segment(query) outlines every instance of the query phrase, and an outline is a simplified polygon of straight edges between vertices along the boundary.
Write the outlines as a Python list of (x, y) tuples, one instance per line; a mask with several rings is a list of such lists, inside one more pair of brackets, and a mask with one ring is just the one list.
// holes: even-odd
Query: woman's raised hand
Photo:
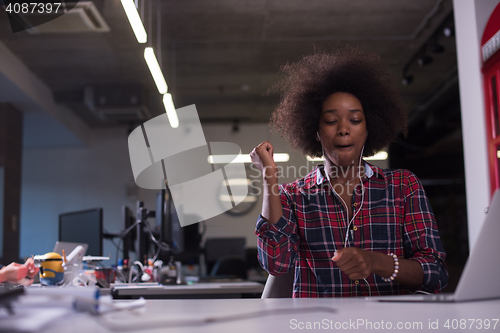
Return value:
[(274, 149), (272, 145), (269, 141), (263, 142), (253, 149), (250, 155), (252, 162), (261, 172), (264, 176), (265, 169), (270, 168), (276, 168), (276, 164), (273, 158), (273, 153)]

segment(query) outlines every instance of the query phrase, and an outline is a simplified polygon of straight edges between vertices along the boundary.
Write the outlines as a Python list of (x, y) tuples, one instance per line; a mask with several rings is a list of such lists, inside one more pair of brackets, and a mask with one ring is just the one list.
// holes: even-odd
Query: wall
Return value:
[(480, 42), (484, 28), (491, 12), (499, 2), (498, 0), (453, 0), (456, 37), (460, 95), (463, 134), (465, 174), (466, 182), (469, 241), (469, 248), (473, 247), (484, 219), (484, 210), (488, 205), (490, 200), (489, 191), (488, 162), (487, 155), (483, 84), (481, 73)]
[[(21, 220), (21, 257), (44, 253), (52, 250), (58, 235), (58, 217), (61, 213), (99, 207), (103, 207), (104, 227), (108, 232), (118, 232), (122, 229), (121, 206), (125, 204), (134, 209), (136, 200), (145, 200), (154, 208), (154, 193), (136, 188), (133, 178), (128, 153), (126, 128), (92, 130), (88, 146), (80, 148), (25, 149), (23, 156)], [(115, 256), (116, 250), (109, 241), (105, 241), (103, 254)], [(127, 189), (132, 190), (132, 195), (127, 195)]]

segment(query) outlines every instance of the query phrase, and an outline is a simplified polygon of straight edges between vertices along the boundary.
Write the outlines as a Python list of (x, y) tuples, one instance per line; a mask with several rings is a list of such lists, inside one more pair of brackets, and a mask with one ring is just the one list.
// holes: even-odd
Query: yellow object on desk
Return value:
[(55, 285), (59, 283), (63, 280), (64, 276), (63, 260), (60, 254), (54, 252), (50, 252), (45, 254), (41, 260), (40, 267), (40, 272), (39, 274), (40, 278), (40, 282), (45, 285)]

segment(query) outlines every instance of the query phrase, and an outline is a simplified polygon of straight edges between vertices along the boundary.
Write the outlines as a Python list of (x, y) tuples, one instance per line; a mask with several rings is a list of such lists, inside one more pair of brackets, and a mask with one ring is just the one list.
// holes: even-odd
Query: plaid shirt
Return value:
[[(280, 185), (283, 215), (276, 224), (270, 225), (259, 215), (255, 232), (258, 237), (259, 260), (263, 268), (273, 275), (282, 275), (295, 265), (295, 275), (293, 297), (334, 297), (369, 296), (367, 284), (362, 280), (350, 280), (335, 264), (331, 259), (334, 255), (335, 250), (343, 248), (347, 224), (345, 208), (322, 174), (323, 165), (319, 165), (305, 177), (289, 184)], [(424, 275), (424, 282), (420, 289), (432, 292), (439, 292), (447, 285), (448, 274), (444, 261), (446, 256), (440, 240), (436, 222), (431, 208), (422, 186), (416, 176), (407, 170), (383, 170), (365, 162), (365, 175), (362, 179), (365, 190), (363, 203), (359, 212), (352, 223), (348, 237), (347, 246), (386, 254), (393, 253), (400, 257), (420, 262)], [(372, 295), (407, 294), (415, 291), (396, 282), (384, 282), (380, 276), (372, 274), (366, 278)], [(358, 184), (353, 195), (352, 208), (355, 213), (361, 202), (361, 184)]]

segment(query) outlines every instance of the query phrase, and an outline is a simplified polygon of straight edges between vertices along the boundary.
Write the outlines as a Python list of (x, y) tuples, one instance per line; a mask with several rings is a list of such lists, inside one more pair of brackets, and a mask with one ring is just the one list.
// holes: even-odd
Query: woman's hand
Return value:
[[(394, 273), (395, 265), (393, 258), (383, 253), (368, 251), (353, 247), (339, 249), (332, 259), (337, 265), (341, 271), (348, 275), (351, 280), (363, 279), (367, 277), (371, 274), (376, 274), (382, 277), (389, 277)], [(395, 281), (411, 288), (420, 288), (424, 282), (423, 269), (418, 261), (400, 258), (398, 272)]]
[(19, 264), (14, 262), (4, 267), (0, 271), (0, 283), (5, 281), (15, 283), (26, 285), (30, 285), (33, 281), (34, 276), (38, 273), (39, 269), (35, 266), (32, 258), (29, 258), (25, 264)]
[(39, 271), (39, 268), (35, 266), (34, 261), (32, 258), (28, 258), (24, 265), (26, 266), (27, 270), (26, 278), (27, 277), (33, 279)]
[(19, 264), (14, 262), (4, 267), (0, 270), (1, 275), (0, 276), (0, 282), (6, 282), (4, 281), (15, 283), (20, 280), (26, 277), (27, 276), (28, 268), (24, 265)]
[(252, 150), (250, 154), (252, 162), (260, 171), (263, 177), (263, 201), (261, 213), (262, 217), (270, 224), (273, 224), (277, 222), (283, 214), (283, 210), (280, 198), (277, 170), (276, 164), (273, 158), (273, 153), (274, 149), (272, 145), (269, 141), (265, 141)]
[(373, 273), (373, 265), (374, 267), (372, 252), (353, 247), (349, 247), (347, 248), (343, 248), (337, 251), (335, 255), (332, 259), (337, 265), (341, 271), (348, 275), (351, 280), (363, 279), (367, 277)]
[(272, 145), (269, 141), (265, 141), (260, 144), (254, 148), (250, 154), (251, 159), (253, 164), (261, 171), (262, 175), (265, 175), (266, 170), (269, 168), (276, 169), (276, 164), (273, 158), (273, 153), (274, 149)]

